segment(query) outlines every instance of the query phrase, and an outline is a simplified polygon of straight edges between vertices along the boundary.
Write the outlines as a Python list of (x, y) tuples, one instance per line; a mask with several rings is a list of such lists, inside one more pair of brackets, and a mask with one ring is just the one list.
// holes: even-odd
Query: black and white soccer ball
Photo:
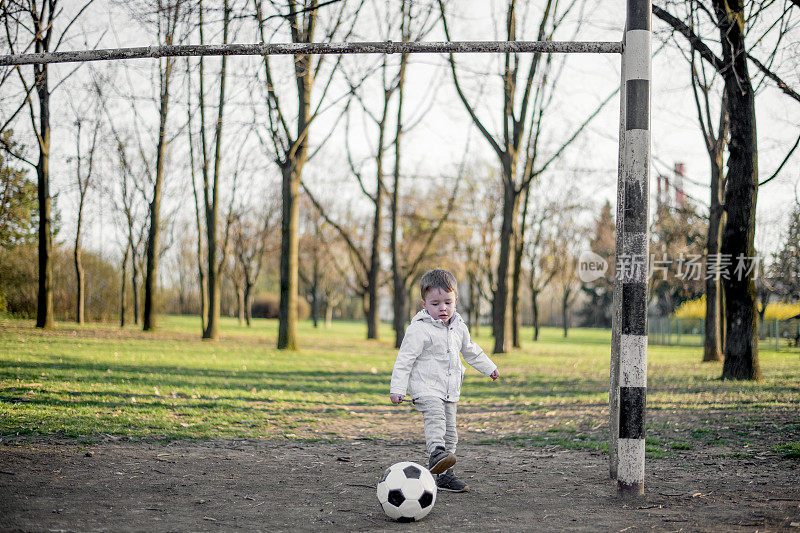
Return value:
[(433, 475), (424, 467), (414, 462), (406, 461), (394, 464), (387, 469), (383, 478), (377, 486), (377, 494), (378, 500), (387, 516), (395, 520), (406, 522), (421, 520), (432, 510), (436, 500), (437, 488)]

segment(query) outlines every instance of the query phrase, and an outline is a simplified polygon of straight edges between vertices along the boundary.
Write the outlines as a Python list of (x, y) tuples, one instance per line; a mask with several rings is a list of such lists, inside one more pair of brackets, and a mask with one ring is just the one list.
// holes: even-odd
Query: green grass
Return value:
[[(343, 428), (361, 428), (359, 435), (368, 439), (392, 433), (382, 425), (380, 409), (392, 409), (387, 402), (388, 382), (396, 353), (389, 325), (382, 325), (380, 341), (365, 341), (366, 327), (360, 323), (335, 323), (330, 330), (303, 322), (299, 326), (300, 351), (290, 352), (275, 350), (276, 321), (256, 320), (252, 328), (240, 327), (235, 320), (222, 319), (220, 342), (201, 341), (199, 318), (162, 316), (156, 334), (108, 324), (92, 324), (82, 327), (63, 322), (50, 332), (34, 329), (30, 321), (0, 319), (0, 436), (58, 436), (90, 440), (106, 434), (153, 438), (284, 437), (303, 439), (329, 439), (347, 434)], [(566, 340), (559, 329), (543, 328), (540, 341), (533, 343), (529, 329), (523, 329), (523, 349), (494, 357), (502, 378), (495, 384), (470, 369), (466, 375), (460, 415), (465, 431), (488, 431), (487, 442), (608, 451), (606, 419), (610, 331), (574, 328)], [(648, 433), (647, 454), (658, 458), (710, 446), (727, 447), (721, 452), (738, 453), (745, 443), (776, 434), (780, 443), (800, 441), (800, 423), (784, 428), (781, 421), (800, 404), (800, 356), (761, 348), (760, 359), (765, 380), (760, 383), (720, 381), (721, 363), (701, 363), (701, 348), (651, 346), (648, 355)], [(491, 349), (487, 326), (474, 338), (486, 349)], [(796, 458), (796, 448), (773, 450)], [(487, 414), (486, 419), (468, 417), (470, 412)]]
[(800, 441), (795, 441), (784, 444), (774, 446), (773, 450), (782, 454), (786, 457), (800, 458)]

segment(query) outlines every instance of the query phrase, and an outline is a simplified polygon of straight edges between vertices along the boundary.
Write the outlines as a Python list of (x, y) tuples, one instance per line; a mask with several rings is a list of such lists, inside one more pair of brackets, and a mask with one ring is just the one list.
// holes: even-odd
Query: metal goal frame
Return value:
[(609, 473), (617, 482), (618, 493), (623, 496), (644, 495), (645, 447), (645, 416), (647, 377), (647, 302), (648, 298), (649, 218), (648, 210), (650, 166), (651, 64), (651, 18), (652, 0), (627, 0), (626, 25), (621, 42), (507, 41), (290, 43), (229, 44), (225, 45), (178, 45), (7, 55), (0, 56), (0, 66), (114, 60), (176, 56), (352, 54), (469, 53), (615, 53), (621, 55), (621, 84), (613, 304), (609, 399), (610, 442), (609, 449)]

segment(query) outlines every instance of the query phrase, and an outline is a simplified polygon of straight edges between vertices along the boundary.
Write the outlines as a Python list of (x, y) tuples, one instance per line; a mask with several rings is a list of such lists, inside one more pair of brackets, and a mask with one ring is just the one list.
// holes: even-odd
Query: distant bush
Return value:
[[(8, 249), (0, 247), (0, 300), (5, 301), (5, 312), (20, 317), (32, 318), (36, 316), (38, 288), (38, 252), (35, 244), (25, 244)], [(93, 321), (114, 320), (119, 312), (120, 276), (115, 266), (95, 253), (84, 251), (82, 261), (85, 272), (85, 316), (87, 320)], [(54, 246), (53, 252), (54, 304), (54, 313), (57, 320), (75, 320), (76, 281), (72, 250), (59, 246)]]
[[(254, 297), (251, 310), (253, 318), (278, 318), (279, 310), (279, 296), (274, 294), (261, 294)], [(298, 299), (298, 319), (307, 319), (310, 315), (310, 306), (304, 299)]]
[(767, 305), (764, 317), (765, 321), (784, 320), (797, 315), (800, 314), (800, 302), (796, 303), (780, 302), (772, 302)]
[[(783, 302), (769, 302), (766, 308), (764, 317), (764, 321), (784, 320), (800, 313), (800, 302), (793, 303)], [(706, 310), (706, 303), (705, 294), (697, 299), (683, 302), (672, 314), (673, 317), (683, 319), (695, 318), (704, 319)]]
[(706, 297), (704, 295), (699, 298), (685, 301), (672, 313), (672, 317), (682, 319), (704, 319), (706, 314)]
[(37, 298), (38, 265), (36, 244), (29, 244), (6, 248), (0, 248), (0, 292), (5, 302), (6, 312), (17, 316), (29, 318), (34, 317), (36, 313)]

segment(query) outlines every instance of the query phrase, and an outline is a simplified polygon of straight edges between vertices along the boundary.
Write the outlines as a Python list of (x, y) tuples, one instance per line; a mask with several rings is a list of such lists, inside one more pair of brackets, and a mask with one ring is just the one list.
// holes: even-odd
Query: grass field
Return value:
[[(0, 319), (0, 432), (5, 438), (66, 437), (89, 441), (109, 435), (164, 439), (238, 437), (284, 437), (302, 439), (325, 439), (356, 435), (366, 438), (397, 436), (398, 432), (387, 421), (402, 408), (401, 422), (420, 425), (411, 409), (388, 406), (388, 383), (395, 354), (391, 329), (385, 324), (380, 341), (365, 341), (365, 326), (360, 323), (335, 323), (331, 329), (314, 329), (308, 321), (300, 324), (301, 351), (294, 353), (275, 350), (276, 322), (257, 319), (252, 328), (241, 327), (234, 320), (222, 319), (220, 342), (202, 341), (197, 317), (163, 317), (156, 334), (96, 323), (81, 327), (62, 322), (53, 332), (34, 329), (31, 321)], [(565, 340), (560, 330), (544, 328), (540, 341), (533, 343), (529, 329), (523, 331), (524, 349), (494, 357), (502, 377), (496, 384), (468, 369), (460, 410), (460, 424), (485, 442), (506, 441), (519, 446), (553, 446), (607, 450), (607, 401), (610, 331), (574, 328)], [(648, 453), (652, 456), (675, 454), (714, 442), (721, 454), (749, 454), (761, 450), (800, 457), (800, 352), (762, 349), (759, 356), (765, 381), (758, 383), (720, 381), (721, 363), (701, 363), (701, 348), (651, 346), (648, 356)], [(475, 339), (487, 350), (492, 345), (486, 336)]]

